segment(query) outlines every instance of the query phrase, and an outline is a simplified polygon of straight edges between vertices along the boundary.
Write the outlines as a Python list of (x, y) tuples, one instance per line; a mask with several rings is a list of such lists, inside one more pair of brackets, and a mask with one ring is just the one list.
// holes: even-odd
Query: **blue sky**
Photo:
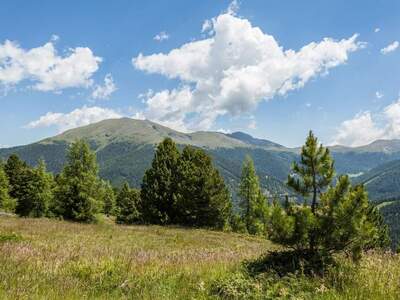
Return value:
[(281, 1), (113, 1), (33, 1), (2, 1), (0, 12), (0, 146), (10, 146), (30, 143), (68, 129), (107, 118), (125, 116), (149, 119), (183, 131), (203, 130), (242, 131), (289, 146), (296, 146), (302, 143), (309, 129), (313, 129), (324, 143), (337, 143), (356, 146), (382, 138), (400, 138), (400, 47), (400, 1)]

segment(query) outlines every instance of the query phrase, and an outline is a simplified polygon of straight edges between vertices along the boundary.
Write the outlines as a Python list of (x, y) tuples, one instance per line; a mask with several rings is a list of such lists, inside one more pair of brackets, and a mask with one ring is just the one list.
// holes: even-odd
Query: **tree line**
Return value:
[(278, 201), (268, 202), (261, 187), (252, 159), (248, 156), (244, 161), (238, 190), (239, 202), (237, 207), (233, 206), (230, 193), (222, 177), (213, 164), (211, 157), (204, 150), (191, 146), (185, 146), (181, 152), (172, 139), (167, 138), (157, 146), (150, 168), (145, 172), (140, 190), (132, 188), (126, 182), (118, 189), (99, 177), (95, 154), (82, 139), (71, 144), (63, 170), (57, 176), (47, 172), (45, 162), (41, 159), (36, 167), (30, 167), (14, 153), (0, 167), (0, 208), (23, 217), (52, 217), (81, 222), (94, 222), (100, 212), (113, 218), (119, 224), (144, 224), (177, 225), (228, 230), (266, 236), (273, 241), (295, 251), (306, 253), (332, 253), (345, 250), (356, 259), (364, 249), (376, 247), (388, 247), (387, 229), (378, 210), (369, 204), (367, 194), (362, 185), (352, 186), (347, 176), (336, 176), (333, 161), (328, 149), (322, 146), (311, 131), (302, 149), (299, 162), (294, 162), (287, 183), (304, 201)]

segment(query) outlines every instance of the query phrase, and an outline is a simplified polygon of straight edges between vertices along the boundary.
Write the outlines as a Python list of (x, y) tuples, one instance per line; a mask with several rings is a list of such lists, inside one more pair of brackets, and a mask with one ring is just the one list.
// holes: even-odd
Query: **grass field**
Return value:
[(400, 256), (391, 254), (373, 253), (366, 254), (358, 266), (345, 261), (322, 278), (310, 278), (300, 274), (279, 278), (264, 274), (252, 278), (243, 273), (242, 261), (257, 257), (275, 247), (265, 239), (236, 234), (200, 230), (152, 226), (118, 226), (106, 220), (97, 225), (88, 225), (43, 219), (22, 219), (10, 216), (0, 216), (0, 299), (217, 299), (221, 296), (230, 299), (400, 299)]
[(272, 246), (264, 239), (240, 235), (202, 230), (197, 230), (151, 226), (119, 226), (109, 223), (89, 225), (42, 219), (23, 219), (2, 216), (0, 220), (0, 297), (18, 299), (54, 298), (59, 299), (103, 298), (154, 299), (207, 299), (210, 284), (216, 279), (236, 268), (243, 259), (256, 257)]

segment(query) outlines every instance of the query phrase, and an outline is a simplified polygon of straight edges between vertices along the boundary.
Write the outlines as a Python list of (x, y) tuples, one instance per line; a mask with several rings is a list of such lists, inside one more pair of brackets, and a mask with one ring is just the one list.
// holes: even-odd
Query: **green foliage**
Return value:
[(242, 217), (238, 214), (233, 212), (232, 213), (230, 217), (229, 222), (230, 229), (234, 232), (243, 233), (247, 233), (247, 230), (246, 225), (243, 221)]
[(292, 168), (292, 174), (289, 175), (287, 184), (297, 192), (301, 194), (305, 197), (309, 197), (311, 193), (312, 200), (311, 206), (313, 214), (317, 206), (318, 196), (331, 182), (335, 174), (333, 166), (333, 162), (328, 148), (323, 147), (318, 141), (311, 131), (310, 131), (305, 144), (301, 149), (300, 164), (294, 161)]
[(167, 137), (163, 142), (159, 144), (156, 151), (150, 168), (145, 173), (142, 184), (141, 193), (143, 219), (145, 223), (159, 224), (168, 224), (172, 222), (171, 217), (175, 215), (175, 211), (176, 194), (175, 196), (176, 186), (177, 163), (179, 156), (179, 152), (173, 140)]
[(116, 196), (113, 188), (110, 183), (110, 182), (102, 180), (100, 182), (100, 195), (103, 208), (103, 213), (108, 216), (114, 215), (115, 214), (116, 206)]
[(19, 158), (17, 154), (11, 154), (8, 158), (4, 167), (4, 171), (6, 172), (10, 186), (9, 193), (10, 196), (18, 201), (24, 193), (24, 186), (26, 179), (26, 173), (29, 168), (27, 164)]
[(187, 226), (211, 227), (223, 229), (227, 224), (231, 213), (231, 205), (229, 192), (224, 183), (223, 179), (213, 165), (210, 157), (203, 150), (188, 146), (183, 149), (181, 155), (172, 139), (168, 138), (158, 145), (152, 164), (152, 167), (146, 171), (143, 181), (141, 193), (141, 208), (142, 218), (145, 223), (162, 224), (179, 224)]
[(231, 211), (230, 193), (224, 183), (223, 179), (214, 167), (210, 156), (206, 154), (203, 150), (195, 148), (191, 146), (186, 146), (180, 156), (178, 163), (176, 180), (174, 185), (176, 189), (175, 192), (176, 201), (175, 208), (175, 215), (171, 217), (172, 222), (179, 224), (188, 226), (211, 227), (222, 229), (228, 222)]
[(9, 182), (7, 176), (5, 172), (2, 164), (0, 164), (0, 209), (5, 211), (8, 212), (13, 212), (15, 209), (16, 201), (10, 197), (9, 192)]
[(386, 227), (383, 223), (376, 211), (372, 211), (368, 201), (368, 196), (363, 186), (351, 186), (348, 176), (340, 176), (335, 187), (330, 187), (328, 191), (321, 197), (321, 210), (320, 239), (325, 249), (329, 251), (337, 251), (344, 250), (349, 252), (353, 257), (357, 259), (363, 249), (368, 248), (387, 247), (388, 240)]
[[(363, 186), (351, 186), (348, 176), (340, 176), (335, 186), (330, 185), (334, 174), (333, 161), (327, 149), (320, 145), (311, 131), (305, 144), (302, 148), (301, 164), (293, 163), (293, 174), (288, 177), (288, 185), (305, 197), (305, 205), (287, 204), (284, 208), (275, 203), (271, 213), (269, 235), (272, 240), (291, 248), (300, 253), (311, 253), (311, 255), (329, 255), (333, 253), (343, 251), (349, 254), (354, 260), (358, 260), (363, 249), (377, 246), (378, 242), (382, 240), (382, 232), (376, 216), (371, 213), (367, 194)], [(311, 206), (307, 205), (307, 197), (311, 197)]]
[(44, 161), (40, 159), (38, 166), (32, 169), (27, 169), (25, 176), (24, 194), (18, 199), (16, 209), (16, 213), (21, 216), (38, 217), (42, 217), (46, 215), (50, 204), (53, 200), (53, 193), (54, 181), (52, 175), (46, 171), (46, 166)]
[(62, 172), (57, 178), (57, 186), (55, 194), (56, 207), (55, 207), (56, 213), (66, 219), (87, 222), (91, 222), (95, 221), (95, 215), (100, 211), (101, 205), (101, 193), (99, 193), (99, 187), (98, 168), (95, 153), (90, 150), (89, 145), (82, 140), (78, 140), (71, 145), (67, 157), (67, 162)]
[(384, 202), (375, 207), (379, 211), (379, 215), (381, 215), (384, 222), (388, 227), (389, 234), (391, 242), (391, 247), (394, 251), (398, 247), (400, 247), (400, 201), (396, 200), (389, 200), (391, 201)]
[(129, 188), (129, 183), (125, 182), (117, 196), (116, 201), (116, 220), (118, 223), (131, 224), (137, 223), (140, 219), (140, 214), (137, 207), (140, 207), (140, 193), (138, 190)]
[(53, 179), (51, 174), (47, 173), (45, 164), (43, 160), (40, 160), (37, 167), (33, 168), (29, 167), (24, 161), (20, 160), (17, 155), (13, 154), (8, 159), (4, 167), (7, 174), (10, 185), (10, 196), (14, 197), (16, 202), (9, 199), (6, 201), (6, 205), (10, 211), (14, 205), (15, 207), (15, 213), (21, 216), (41, 217), (47, 214), (49, 203), (53, 200), (53, 195), (52, 191), (53, 187)]
[(22, 236), (20, 234), (13, 232), (9, 233), (1, 233), (0, 236), (0, 245), (1, 243), (12, 242), (19, 242), (24, 240)]
[(267, 202), (265, 196), (264, 196), (260, 187), (259, 179), (256, 173), (253, 161), (250, 156), (246, 156), (242, 169), (242, 173), (240, 182), (238, 196), (239, 194), (240, 200), (239, 205), (241, 209), (241, 215), (247, 230), (250, 234), (266, 234), (266, 228), (268, 211)]

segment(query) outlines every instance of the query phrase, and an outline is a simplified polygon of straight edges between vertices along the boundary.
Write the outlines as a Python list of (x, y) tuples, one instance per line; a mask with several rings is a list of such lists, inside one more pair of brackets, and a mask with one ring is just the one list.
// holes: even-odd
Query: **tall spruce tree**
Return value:
[(170, 224), (175, 214), (176, 190), (176, 180), (177, 164), (179, 156), (179, 152), (175, 143), (172, 139), (166, 138), (158, 145), (150, 168), (145, 173), (141, 188), (141, 197), (142, 205), (141, 210), (143, 214), (143, 220), (145, 223), (160, 224)]
[(78, 140), (70, 146), (67, 156), (67, 162), (61, 173), (57, 178), (57, 186), (55, 195), (56, 207), (56, 213), (66, 219), (87, 222), (91, 222), (95, 221), (95, 215), (100, 211), (101, 205), (101, 196), (98, 189), (99, 185), (98, 170), (95, 153), (91, 151), (89, 146), (84, 140)]
[(267, 216), (268, 212), (267, 204), (265, 196), (264, 196), (260, 187), (259, 179), (256, 173), (253, 161), (250, 156), (247, 155), (243, 163), (242, 171), (238, 194), (240, 198), (241, 216), (248, 232), (252, 234), (264, 234), (266, 229)]
[(9, 182), (3, 166), (0, 162), (0, 209), (5, 211), (8, 212), (13, 212), (15, 209), (16, 201), (10, 197), (9, 192)]
[(140, 219), (140, 214), (138, 208), (140, 205), (140, 193), (138, 190), (129, 188), (129, 183), (125, 182), (117, 196), (116, 203), (116, 221), (119, 223), (130, 224), (137, 223)]
[(172, 222), (187, 226), (210, 227), (221, 229), (227, 224), (231, 213), (231, 204), (229, 191), (225, 185), (223, 179), (213, 165), (210, 156), (206, 154), (203, 150), (195, 148), (191, 146), (185, 146), (178, 162), (176, 192), (176, 208), (175, 217)]

